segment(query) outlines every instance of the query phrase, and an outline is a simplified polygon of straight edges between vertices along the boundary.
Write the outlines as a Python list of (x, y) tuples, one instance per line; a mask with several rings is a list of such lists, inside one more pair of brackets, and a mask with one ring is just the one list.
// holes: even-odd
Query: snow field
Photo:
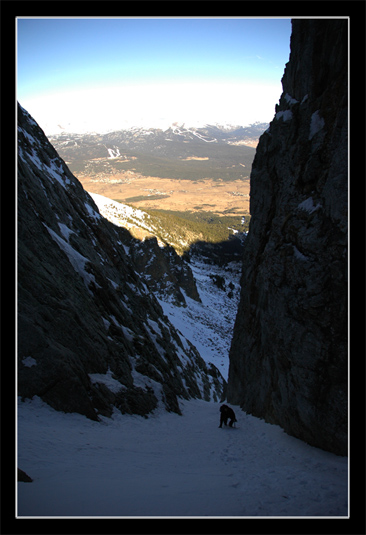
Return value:
[(104, 418), (98, 423), (80, 415), (57, 412), (36, 397), (18, 404), (18, 466), (33, 478), (33, 483), (18, 483), (17, 513), (19, 517), (63, 517), (208, 517), (347, 516), (347, 473), (348, 465), (347, 458), (337, 456), (312, 447), (284, 433), (281, 428), (266, 423), (234, 407), (238, 421), (237, 428), (218, 428), (220, 404), (198, 400), (180, 401), (183, 417), (158, 408), (148, 419), (138, 416), (125, 415), (115, 412), (112, 418)]
[[(196, 282), (197, 287), (202, 303), (199, 303), (185, 295), (187, 307), (177, 307), (172, 302), (164, 301), (160, 298), (159, 302), (172, 324), (196, 347), (201, 356), (207, 363), (211, 362), (218, 368), (225, 380), (228, 380), (229, 360), (229, 354), (233, 330), (240, 294), (240, 284), (241, 264), (233, 261), (225, 268), (214, 265), (206, 264), (195, 255), (191, 260), (190, 266)], [(209, 275), (224, 276), (226, 287), (225, 291), (218, 288)], [(233, 298), (228, 296), (230, 282), (234, 285)]]

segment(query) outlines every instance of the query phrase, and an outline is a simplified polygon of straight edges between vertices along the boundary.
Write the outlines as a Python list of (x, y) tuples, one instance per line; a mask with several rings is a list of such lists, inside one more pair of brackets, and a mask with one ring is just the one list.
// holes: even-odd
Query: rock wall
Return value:
[(18, 394), (24, 398), (37, 395), (57, 410), (80, 413), (97, 420), (99, 414), (110, 416), (115, 407), (123, 412), (145, 415), (161, 404), (169, 411), (180, 412), (179, 397), (221, 400), (225, 382), (217, 369), (205, 363), (195, 349), (168, 321), (154, 295), (143, 282), (129, 254), (130, 235), (125, 229), (115, 226), (101, 216), (94, 202), (58, 155), (36, 123), (20, 105), (18, 111), (18, 309)]
[(171, 246), (160, 247), (158, 243), (157, 238), (153, 237), (142, 241), (131, 239), (130, 246), (130, 252), (137, 270), (141, 275), (149, 288), (155, 295), (161, 298), (168, 299), (178, 306), (186, 306), (186, 302), (184, 294), (198, 302), (201, 302), (197, 287), (189, 263), (176, 253), (175, 249)]
[(283, 427), (285, 431), (315, 446), (343, 455), (347, 453), (348, 413), (348, 193), (348, 20), (304, 20), (292, 21), (291, 52), (282, 81), (283, 90), (273, 121), (260, 139), (251, 173), (250, 228), (244, 247), (241, 299), (237, 316), (231, 350), (227, 397), (229, 402), (240, 405), (247, 412)]

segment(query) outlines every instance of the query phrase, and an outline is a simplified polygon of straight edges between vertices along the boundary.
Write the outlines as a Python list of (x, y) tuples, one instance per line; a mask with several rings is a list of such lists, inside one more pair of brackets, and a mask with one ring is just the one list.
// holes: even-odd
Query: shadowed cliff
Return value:
[[(22, 107), (18, 106), (18, 374), (18, 394), (24, 398), (38, 396), (57, 410), (80, 413), (96, 420), (99, 414), (110, 416), (117, 407), (121, 412), (146, 415), (160, 404), (170, 411), (180, 413), (179, 398), (195, 398), (220, 400), (226, 382), (214, 366), (205, 363), (196, 350), (169, 322), (157, 300), (138, 272), (146, 267), (140, 257), (139, 268), (130, 254), (131, 237), (127, 230), (114, 225), (101, 216), (95, 203), (59, 156), (35, 121)], [(192, 281), (177, 262), (175, 279), (183, 278), (194, 295), (195, 288)], [(159, 272), (165, 274), (162, 266)]]
[(232, 342), (227, 396), (229, 402), (240, 405), (245, 411), (282, 426), (285, 431), (315, 446), (343, 455), (347, 453), (348, 373), (348, 286), (347, 280), (348, 208), (348, 20), (294, 20), (292, 24), (291, 53), (282, 81), (283, 91), (275, 116), (268, 129), (260, 138), (251, 174), (251, 224), (244, 248), (241, 298)]

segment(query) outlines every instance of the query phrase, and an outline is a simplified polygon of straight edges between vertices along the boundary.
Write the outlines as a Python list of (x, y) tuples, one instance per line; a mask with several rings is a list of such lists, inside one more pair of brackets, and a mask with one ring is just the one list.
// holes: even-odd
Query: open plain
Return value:
[(230, 129), (220, 128), (212, 125), (197, 129), (174, 126), (167, 130), (135, 128), (102, 134), (71, 134), (65, 132), (57, 136), (52, 137), (51, 141), (87, 191), (129, 204), (143, 210), (156, 209), (173, 211), (210, 212), (217, 215), (241, 216), (249, 213), (249, 205), (250, 173), (255, 154), (255, 147), (260, 136), (268, 125), (259, 123), (251, 126)]
[(250, 181), (241, 179), (229, 181), (206, 179), (197, 181), (187, 180), (181, 180), (140, 175), (132, 171), (128, 171), (105, 177), (99, 176), (87, 176), (80, 174), (78, 178), (86, 191), (99, 194), (124, 203), (131, 204), (140, 209), (160, 209), (176, 211), (204, 211), (228, 215), (242, 215), (249, 212), (249, 203)]

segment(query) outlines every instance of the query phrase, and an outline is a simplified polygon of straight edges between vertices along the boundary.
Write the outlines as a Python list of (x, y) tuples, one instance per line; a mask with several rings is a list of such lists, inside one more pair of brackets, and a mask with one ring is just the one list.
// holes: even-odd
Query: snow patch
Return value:
[[(138, 387), (143, 389), (150, 388), (153, 390), (155, 396), (158, 400), (162, 400), (162, 394), (163, 388), (162, 384), (147, 376), (140, 373), (135, 369), (136, 361), (136, 357), (131, 357), (130, 360), (132, 367), (131, 373), (133, 380), (134, 387)], [(151, 364), (154, 368), (156, 373), (160, 376), (163, 383), (163, 377), (159, 370), (152, 364)]]
[(26, 367), (30, 367), (35, 366), (37, 365), (37, 361), (32, 357), (30, 356), (26, 356), (28, 357), (23, 357), (22, 362), (22, 364)]
[(22, 133), (27, 140), (31, 145), (35, 145), (36, 143), (34, 137), (25, 130), (22, 127), (18, 126), (18, 132)]
[(115, 150), (108, 148), (107, 149), (107, 150), (109, 154), (109, 159), (112, 159), (117, 158), (121, 156), (118, 148), (116, 146), (116, 150)]
[(107, 278), (115, 290), (117, 290), (119, 286), (120, 285), (116, 283), (109, 278), (107, 276)]
[(107, 372), (104, 374), (94, 373), (96, 374), (88, 374), (90, 379), (93, 384), (100, 383), (105, 385), (110, 391), (114, 393), (118, 393), (123, 387), (123, 386), (120, 382), (113, 378), (111, 370), (108, 368)]
[(158, 324), (154, 321), (149, 318), (147, 319), (148, 323), (155, 333), (159, 335), (162, 339), (163, 337), (163, 336), (160, 328)]
[(318, 110), (312, 114), (311, 119), (310, 129), (309, 136), (309, 140), (310, 140), (319, 132), (324, 128), (325, 122), (323, 118), (319, 115), (319, 110)]
[(315, 205), (312, 197), (310, 197), (306, 199), (298, 205), (298, 209), (304, 210), (310, 214), (320, 209), (321, 207), (321, 205), (319, 203)]
[(95, 277), (91, 274), (86, 271), (85, 267), (89, 260), (78, 252), (63, 239), (55, 232), (44, 223), (43, 224), (47, 230), (50, 234), (53, 240), (57, 243), (60, 248), (67, 256), (69, 261), (74, 269), (82, 278), (90, 294), (89, 285), (92, 281), (96, 285)]
[(288, 104), (289, 103), (290, 105), (297, 104), (298, 102), (298, 100), (297, 100), (292, 97), (287, 93), (286, 93), (284, 97)]
[(94, 210), (86, 201), (84, 204), (87, 210), (90, 217), (96, 220), (100, 220), (101, 219), (101, 215)]
[(50, 176), (55, 180), (65, 189), (66, 189), (66, 185), (70, 185), (71, 183), (70, 179), (67, 178), (62, 175), (62, 168), (60, 168), (60, 164), (58, 160), (53, 160), (50, 162), (50, 166), (45, 166), (44, 164), (44, 167), (49, 175)]
[(109, 328), (111, 324), (108, 320), (103, 317), (102, 316), (102, 320), (107, 331), (108, 331)]
[(134, 340), (135, 336), (133, 332), (128, 328), (124, 326), (121, 326), (121, 328), (123, 332), (124, 336), (128, 341), (132, 342)]
[[(192, 256), (190, 265), (197, 287), (201, 299), (200, 303), (190, 298), (183, 292), (187, 307), (176, 307), (169, 297), (158, 296), (158, 300), (165, 314), (180, 334), (181, 340), (185, 338), (195, 346), (200, 355), (206, 363), (212, 363), (218, 368), (226, 381), (228, 377), (229, 361), (229, 353), (233, 329), (240, 296), (240, 285), (241, 263), (232, 262), (224, 268), (214, 265), (205, 264), (198, 256)], [(224, 277), (226, 286), (225, 292), (215, 285), (214, 280), (210, 275), (218, 275)]]
[(60, 230), (65, 239), (69, 242), (69, 238), (71, 234), (74, 234), (74, 232), (66, 225), (62, 223), (58, 223)]
[(282, 117), (284, 122), (288, 121), (292, 119), (293, 115), (291, 110), (284, 110), (286, 111), (281, 111), (276, 113), (275, 118), (277, 120), (281, 119)]
[(46, 164), (45, 161), (41, 161), (37, 153), (37, 150), (43, 150), (41, 143), (30, 134), (22, 128), (18, 126), (18, 132), (22, 133), (32, 147), (32, 149), (28, 151), (26, 157), (25, 156), (20, 146), (19, 147), (19, 155), (22, 160), (27, 163), (27, 158), (38, 168), (44, 172), (52, 182), (57, 181), (66, 190), (66, 185), (70, 185), (71, 183), (70, 179), (63, 175), (62, 164), (60, 158), (55, 158), (49, 161), (49, 165)]
[(298, 260), (305, 261), (310, 259), (305, 255), (299, 251), (295, 245), (293, 245), (293, 249), (295, 258), (300, 259)]
[(149, 224), (150, 216), (144, 212), (140, 210), (112, 200), (99, 194), (88, 192), (94, 201), (102, 215), (107, 219), (117, 226), (127, 227), (128, 224), (135, 224), (147, 230), (151, 230)]

